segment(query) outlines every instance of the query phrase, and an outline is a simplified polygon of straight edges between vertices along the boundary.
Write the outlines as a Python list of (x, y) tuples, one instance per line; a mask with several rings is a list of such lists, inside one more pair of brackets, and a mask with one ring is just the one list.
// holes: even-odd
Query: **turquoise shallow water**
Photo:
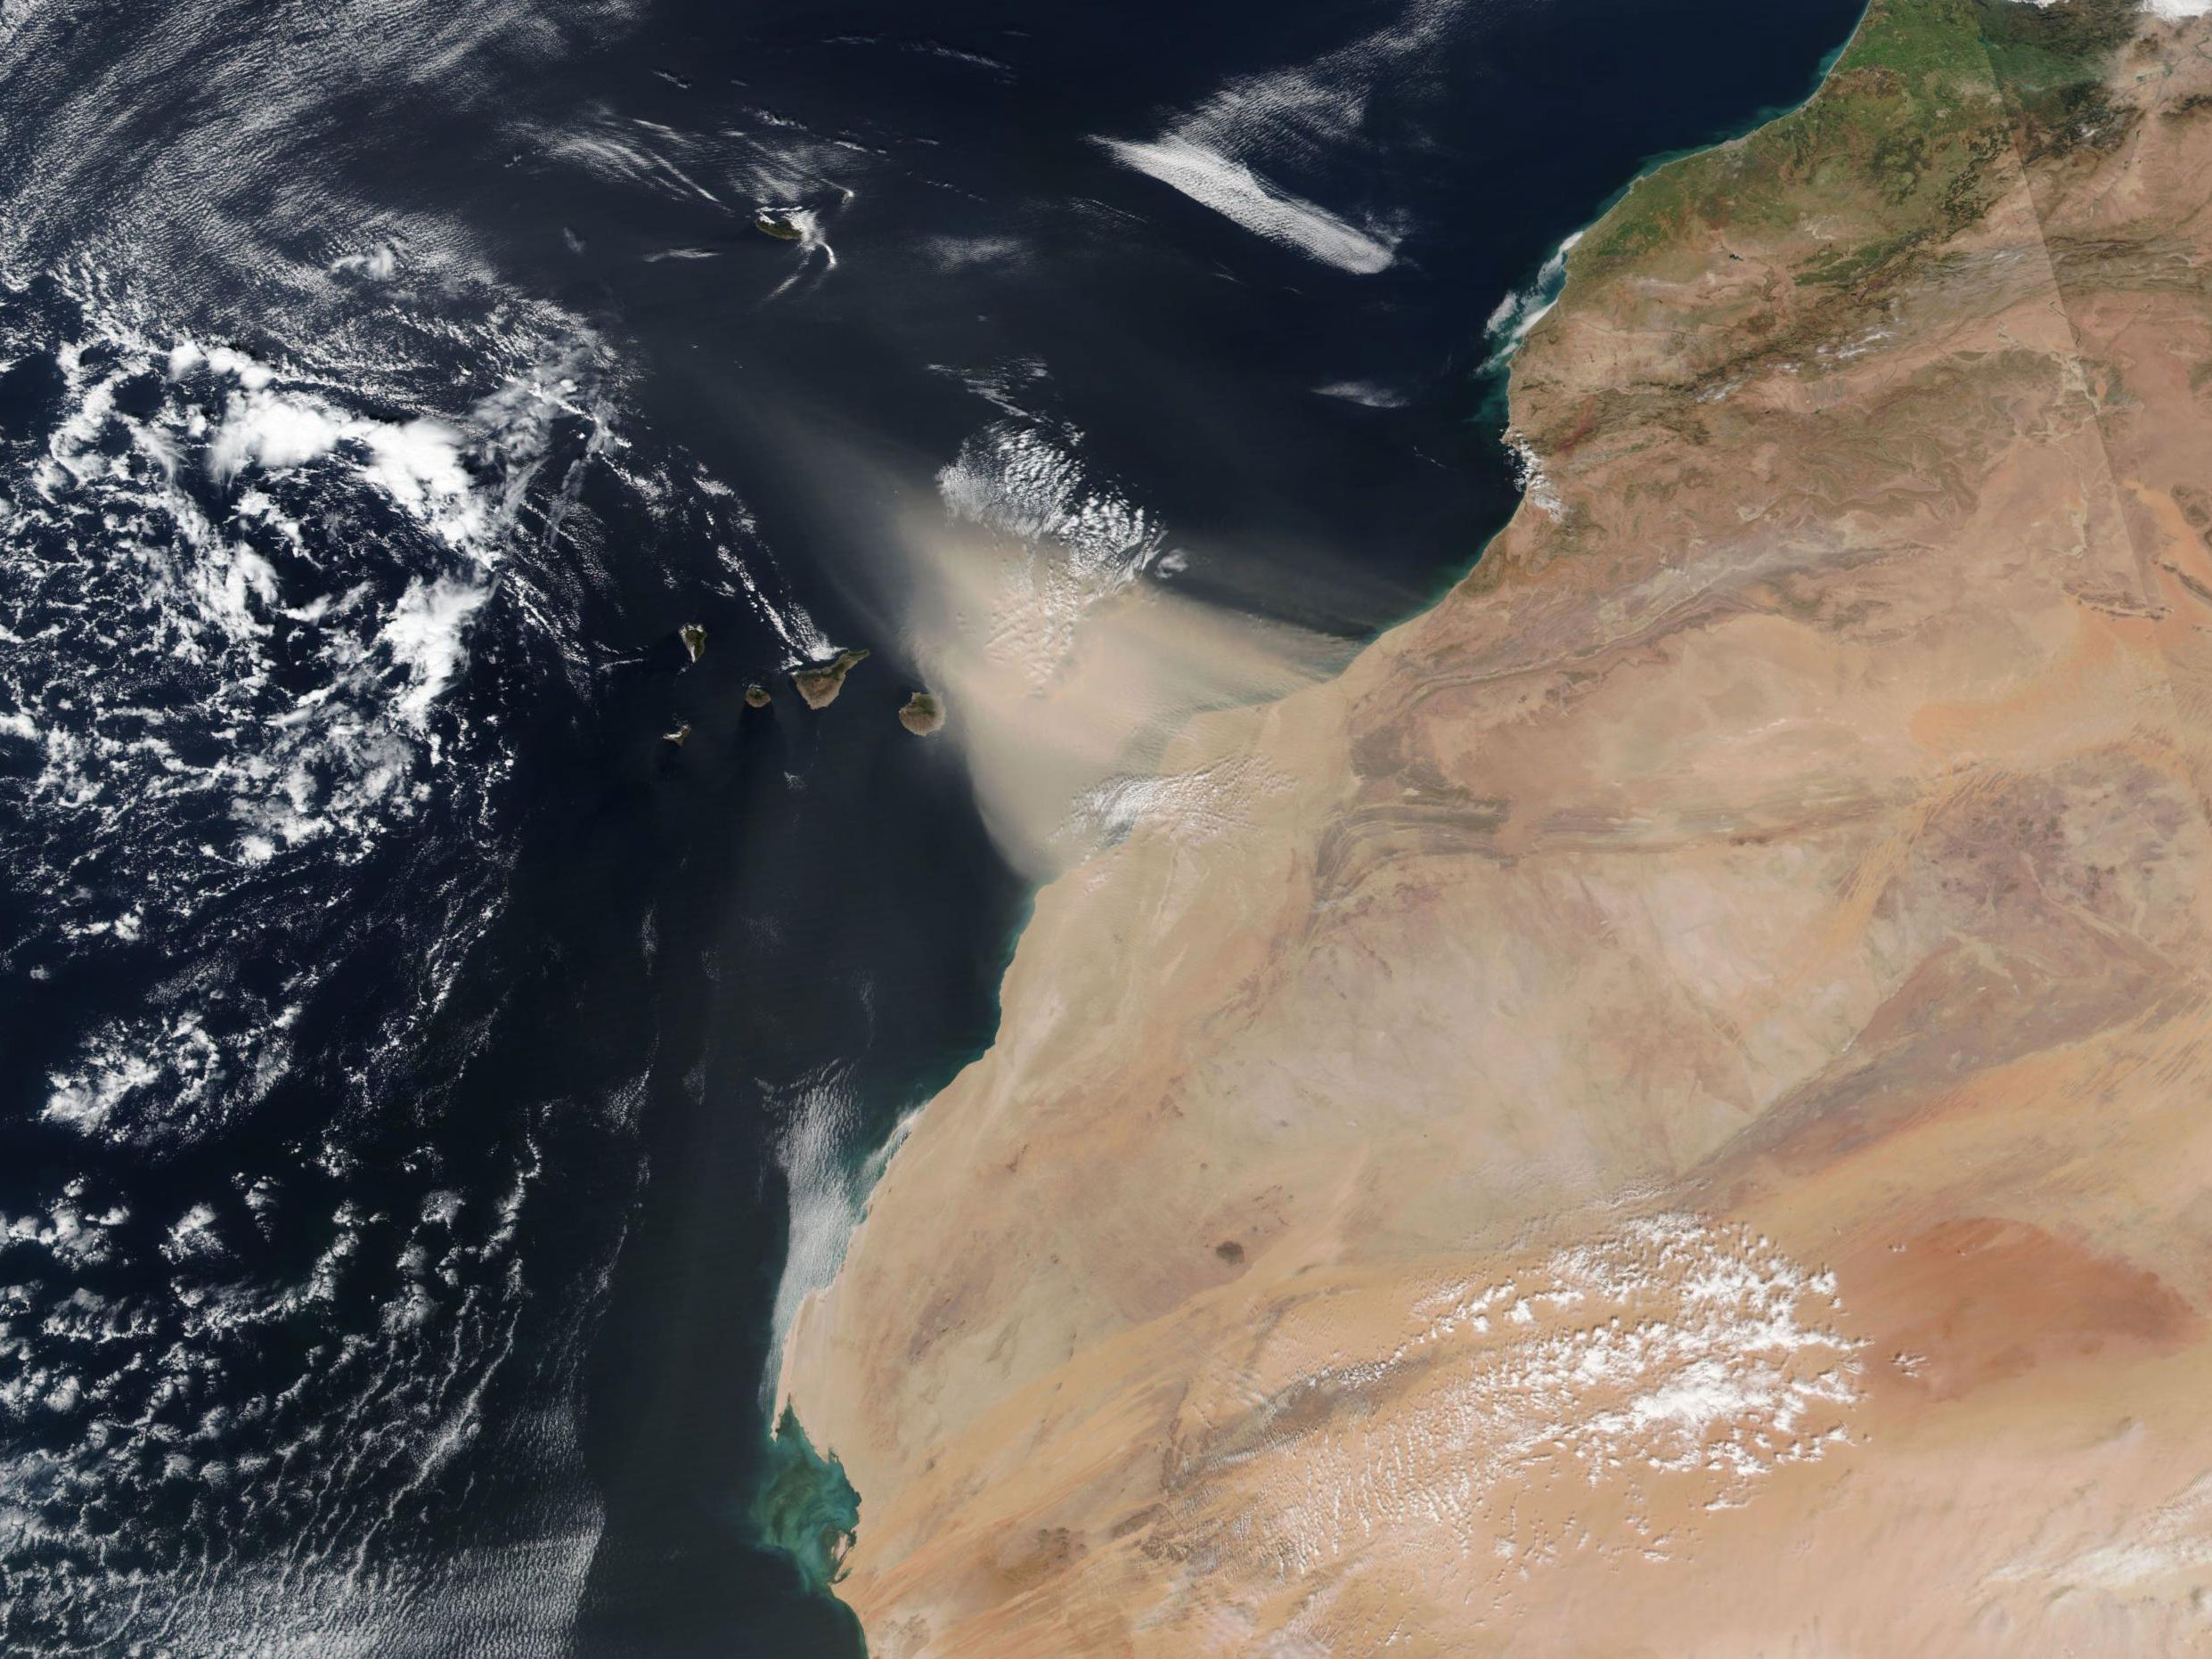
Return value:
[(807, 1590), (827, 1593), (843, 1575), (843, 1557), (859, 1525), (859, 1497), (835, 1456), (824, 1456), (810, 1442), (794, 1412), (786, 1407), (771, 1434), (769, 1451), (752, 1509), (752, 1523), (764, 1545), (788, 1557), (796, 1565)]

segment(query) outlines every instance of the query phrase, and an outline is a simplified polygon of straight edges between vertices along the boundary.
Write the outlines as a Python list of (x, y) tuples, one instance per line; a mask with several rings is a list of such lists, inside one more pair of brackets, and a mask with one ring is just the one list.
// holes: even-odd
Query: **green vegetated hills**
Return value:
[(1873, 284), (1981, 216), (2019, 164), (2069, 148), (2116, 143), (2130, 117), (2106, 94), (2105, 69), (2138, 22), (2136, 0), (2066, 0), (2044, 7), (2011, 0), (1873, 0), (1854, 37), (1811, 100), (1741, 140), (1675, 160), (1637, 182), (1576, 249), (1570, 281), (1601, 282), (1635, 269), (1655, 276), (1684, 277), (1706, 260), (1709, 240), (1696, 230), (1782, 237), (1817, 217), (1832, 219), (1836, 231), (1792, 273), (1799, 282), (1841, 288)]

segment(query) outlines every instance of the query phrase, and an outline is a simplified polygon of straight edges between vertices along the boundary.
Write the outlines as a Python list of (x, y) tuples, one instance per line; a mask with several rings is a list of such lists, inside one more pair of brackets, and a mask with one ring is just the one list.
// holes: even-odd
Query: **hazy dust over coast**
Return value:
[[(1637, 161), (1791, 90), (1851, 0), (1702, 0), (1710, 39), (1641, 0), (1050, 6), (981, 0), (950, 13), (902, 0), (393, 0), (363, 12), (298, 0), (0, 1), (0, 836), (19, 880), (0, 903), (0, 1336), (20, 1363), (0, 1388), (0, 1647), (249, 1656), (271, 1651), (763, 1659), (858, 1652), (850, 1614), (817, 1591), (853, 1496), (775, 1437), (757, 1385), (802, 1295), (831, 1274), (904, 1116), (993, 1041), (1000, 977), (1039, 879), (1120, 838), (1209, 846), (1279, 803), (1288, 772), (1182, 756), (1185, 716), (1303, 687), (1463, 568), (1514, 492), (1474, 385), (1481, 319)], [(794, 666), (844, 656), (851, 673), (795, 682)]]
[(886, 1170), (835, 1282), (803, 1305), (783, 1353), (788, 1397), (863, 1498), (842, 1591), (886, 1659), (1038, 1655), (1922, 1652), (1990, 1655), (2200, 1652), (2212, 1590), (2205, 1392), (2212, 1377), (2212, 334), (2205, 324), (2212, 54), (2200, 7), (1877, 0), (1811, 102), (1643, 176), (1568, 252), (1558, 300), (1527, 326), (1511, 395), (1528, 495), (1468, 580), (1326, 682), (1266, 707), (1198, 717), (1172, 748), (1228, 780), (1214, 835), (1163, 817), (1044, 889), (1007, 978), (999, 1041), (925, 1107)]
[(1058, 547), (994, 534), (980, 525), (911, 523), (902, 543), (904, 568), (918, 576), (910, 620), (913, 654), (951, 712), (947, 731), (970, 768), (986, 820), (1009, 856), (1041, 877), (1057, 872), (1155, 816), (1195, 830), (1206, 821), (1215, 782), (1204, 773), (1160, 773), (1155, 768), (1171, 737), (1196, 712), (1278, 697), (1328, 674), (1350, 653), (1347, 644), (1191, 597), (1132, 571), (1083, 566)]

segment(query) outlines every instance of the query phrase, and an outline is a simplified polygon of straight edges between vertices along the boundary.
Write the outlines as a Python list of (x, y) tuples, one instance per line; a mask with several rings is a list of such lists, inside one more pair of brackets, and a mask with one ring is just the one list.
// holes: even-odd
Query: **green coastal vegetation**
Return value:
[(1832, 217), (1849, 233), (1809, 257), (1793, 274), (1800, 282), (1840, 287), (1873, 286), (1985, 212), (2026, 159), (2118, 142), (2129, 118), (2104, 92), (2104, 73), (2141, 19), (2134, 0), (2063, 0), (2045, 7), (2011, 0), (1875, 0), (1813, 98), (1737, 142), (1674, 160), (1639, 179), (1577, 248), (1569, 279), (1602, 280), (1649, 260), (1687, 263), (1705, 257), (1694, 225), (1767, 234), (1787, 231), (1815, 215)]

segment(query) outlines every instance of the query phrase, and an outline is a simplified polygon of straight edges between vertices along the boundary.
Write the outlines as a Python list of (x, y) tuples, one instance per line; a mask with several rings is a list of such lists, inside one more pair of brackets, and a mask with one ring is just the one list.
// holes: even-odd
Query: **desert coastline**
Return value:
[(1160, 756), (1163, 775), (1208, 780), (1204, 813), (1158, 813), (1044, 889), (1006, 978), (1000, 1041), (925, 1110), (886, 1171), (835, 1283), (803, 1306), (784, 1349), (780, 1392), (862, 1496), (844, 1590), (881, 1655), (1242, 1652), (1302, 1639), (1320, 1651), (1503, 1652), (1533, 1620), (1568, 1651), (1779, 1646), (1806, 1635), (1875, 1651), (1904, 1616), (1946, 1652), (2172, 1647), (2193, 1630), (2209, 1449), (2195, 1424), (2212, 1250), (2188, 1173), (2204, 1167), (2205, 930), (2212, 924), (2208, 543), (2204, 189), (2212, 145), (2206, 23), (2089, 0), (2040, 12), (1949, 0), (1881, 0), (1806, 108), (1642, 181), (1575, 245), (1558, 305), (1530, 328), (1513, 371), (1512, 427), (1539, 470), (1526, 502), (1466, 582), (1319, 685), (1189, 722)]

